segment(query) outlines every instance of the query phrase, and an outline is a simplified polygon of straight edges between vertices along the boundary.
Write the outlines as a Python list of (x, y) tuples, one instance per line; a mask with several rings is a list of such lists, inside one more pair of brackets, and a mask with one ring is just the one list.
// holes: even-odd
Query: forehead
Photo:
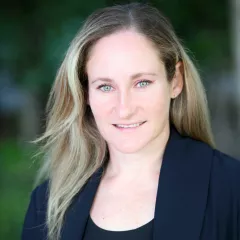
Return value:
[(103, 75), (107, 77), (113, 77), (116, 75), (131, 75), (137, 72), (143, 72), (147, 71), (156, 72), (162, 72), (164, 69), (158, 52), (151, 42), (151, 41), (141, 34), (131, 30), (127, 30), (112, 34), (101, 39), (94, 45), (92, 49), (86, 66), (87, 73), (91, 79), (91, 77), (99, 77), (99, 75)]

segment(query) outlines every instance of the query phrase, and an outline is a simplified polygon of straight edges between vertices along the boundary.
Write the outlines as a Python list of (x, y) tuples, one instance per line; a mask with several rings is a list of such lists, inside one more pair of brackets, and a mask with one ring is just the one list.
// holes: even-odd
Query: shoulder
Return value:
[[(239, 175), (240, 171), (240, 160), (237, 159), (232, 157), (229, 155), (222, 152), (218, 150), (213, 150), (214, 152), (214, 161), (215, 165), (216, 165), (225, 169), (226, 170), (230, 171), (231, 173), (235, 173), (234, 176), (235, 178), (238, 174), (239, 179), (240, 177)], [(237, 175), (235, 175), (236, 173)]]
[(219, 236), (225, 236), (224, 240), (225, 239), (235, 239), (234, 236), (238, 236), (240, 227), (239, 223), (240, 205), (240, 161), (218, 150), (212, 149), (213, 156), (211, 162), (211, 168), (209, 181), (208, 188), (208, 192), (206, 202), (206, 206), (204, 214), (204, 219), (203, 223), (202, 234), (204, 239), (209, 239), (209, 234), (213, 233)]
[(30, 202), (26, 213), (22, 230), (21, 239), (28, 240), (33, 239), (38, 240), (46, 239), (47, 234), (46, 221), (46, 214), (48, 198), (48, 181), (46, 181), (39, 185), (32, 191), (31, 196)]
[[(202, 158), (208, 156), (208, 159), (201, 159), (201, 161), (207, 161), (211, 160), (209, 159), (211, 156), (212, 160), (212, 172), (213, 170), (215, 174), (223, 175), (230, 180), (230, 179), (236, 182), (240, 183), (240, 160), (237, 159), (229, 155), (218, 150), (213, 148), (207, 144), (203, 142), (191, 138), (187, 138), (188, 142), (188, 148), (192, 148), (191, 149), (194, 153), (195, 154), (202, 156)], [(205, 154), (207, 151), (208, 155)]]
[(187, 138), (187, 145), (190, 150), (191, 148), (192, 156), (194, 161), (210, 162), (210, 192), (214, 192), (221, 195), (227, 193), (232, 196), (237, 197), (240, 201), (240, 160), (237, 159), (231, 156), (211, 147), (207, 144), (197, 140), (191, 138)]
[(32, 192), (31, 196), (31, 200), (35, 203), (35, 206), (37, 210), (46, 210), (47, 206), (48, 197), (49, 191), (49, 180), (45, 180), (44, 182), (40, 184), (36, 187), (35, 188)]
[(229, 187), (238, 194), (239, 200), (240, 198), (240, 161), (218, 150), (213, 150), (214, 156), (213, 154), (212, 169), (212, 176), (216, 178), (220, 181), (221, 180), (225, 182), (224, 186)]

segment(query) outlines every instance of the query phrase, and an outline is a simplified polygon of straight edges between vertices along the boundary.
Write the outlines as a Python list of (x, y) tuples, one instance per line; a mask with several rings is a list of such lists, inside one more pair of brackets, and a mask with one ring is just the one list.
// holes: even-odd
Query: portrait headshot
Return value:
[(71, 41), (53, 81), (46, 108), (46, 130), (32, 142), (39, 145), (39, 154), (43, 155), (36, 179), (36, 185), (32, 190), (25, 216), (21, 236), (22, 240), (195, 240), (240, 240), (240, 161), (218, 149), (214, 138), (213, 129), (205, 88), (198, 69), (175, 30), (169, 18), (159, 9), (148, 3), (135, 2), (123, 4), (117, 4), (97, 9), (88, 16)]

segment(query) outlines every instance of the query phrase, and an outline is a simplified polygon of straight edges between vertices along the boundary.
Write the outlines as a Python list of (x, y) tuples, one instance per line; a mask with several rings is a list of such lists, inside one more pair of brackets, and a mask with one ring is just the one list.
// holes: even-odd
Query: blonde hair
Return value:
[(180, 133), (214, 146), (209, 120), (208, 109), (204, 89), (197, 71), (175, 34), (173, 28), (165, 17), (155, 8), (146, 4), (134, 3), (103, 8), (96, 11), (89, 16), (72, 42), (61, 65), (52, 88), (47, 106), (47, 125), (46, 130), (42, 136), (33, 142), (42, 144), (41, 151), (46, 155), (45, 160), (39, 173), (38, 180), (46, 176), (49, 180), (49, 193), (47, 215), (48, 239), (60, 239), (60, 233), (65, 214), (74, 197), (81, 189), (94, 172), (106, 162), (108, 153), (107, 146), (96, 126), (91, 110), (87, 104), (87, 96), (88, 82), (85, 67), (89, 52), (96, 41), (105, 36), (121, 30), (132, 29), (146, 36), (154, 45), (159, 53), (160, 58), (165, 66), (168, 79), (170, 82), (175, 73), (175, 66), (178, 61), (182, 61), (184, 72), (184, 84), (182, 93), (172, 101), (170, 108), (170, 121)]

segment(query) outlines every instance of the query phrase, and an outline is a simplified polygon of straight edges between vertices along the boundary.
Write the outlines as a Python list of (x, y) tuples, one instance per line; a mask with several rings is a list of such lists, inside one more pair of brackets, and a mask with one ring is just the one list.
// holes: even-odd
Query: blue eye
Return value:
[(143, 80), (137, 83), (137, 85), (141, 88), (143, 88), (147, 86), (152, 82), (148, 80)]
[(110, 89), (113, 88), (109, 85), (101, 85), (97, 88), (104, 92), (108, 92), (112, 90)]
[[(105, 84), (103, 84), (98, 87), (96, 88), (99, 89), (103, 92), (108, 92), (112, 91), (113, 88), (109, 85)], [(144, 88), (151, 84), (152, 82), (148, 80), (142, 80), (138, 82), (137, 85), (138, 88)]]

